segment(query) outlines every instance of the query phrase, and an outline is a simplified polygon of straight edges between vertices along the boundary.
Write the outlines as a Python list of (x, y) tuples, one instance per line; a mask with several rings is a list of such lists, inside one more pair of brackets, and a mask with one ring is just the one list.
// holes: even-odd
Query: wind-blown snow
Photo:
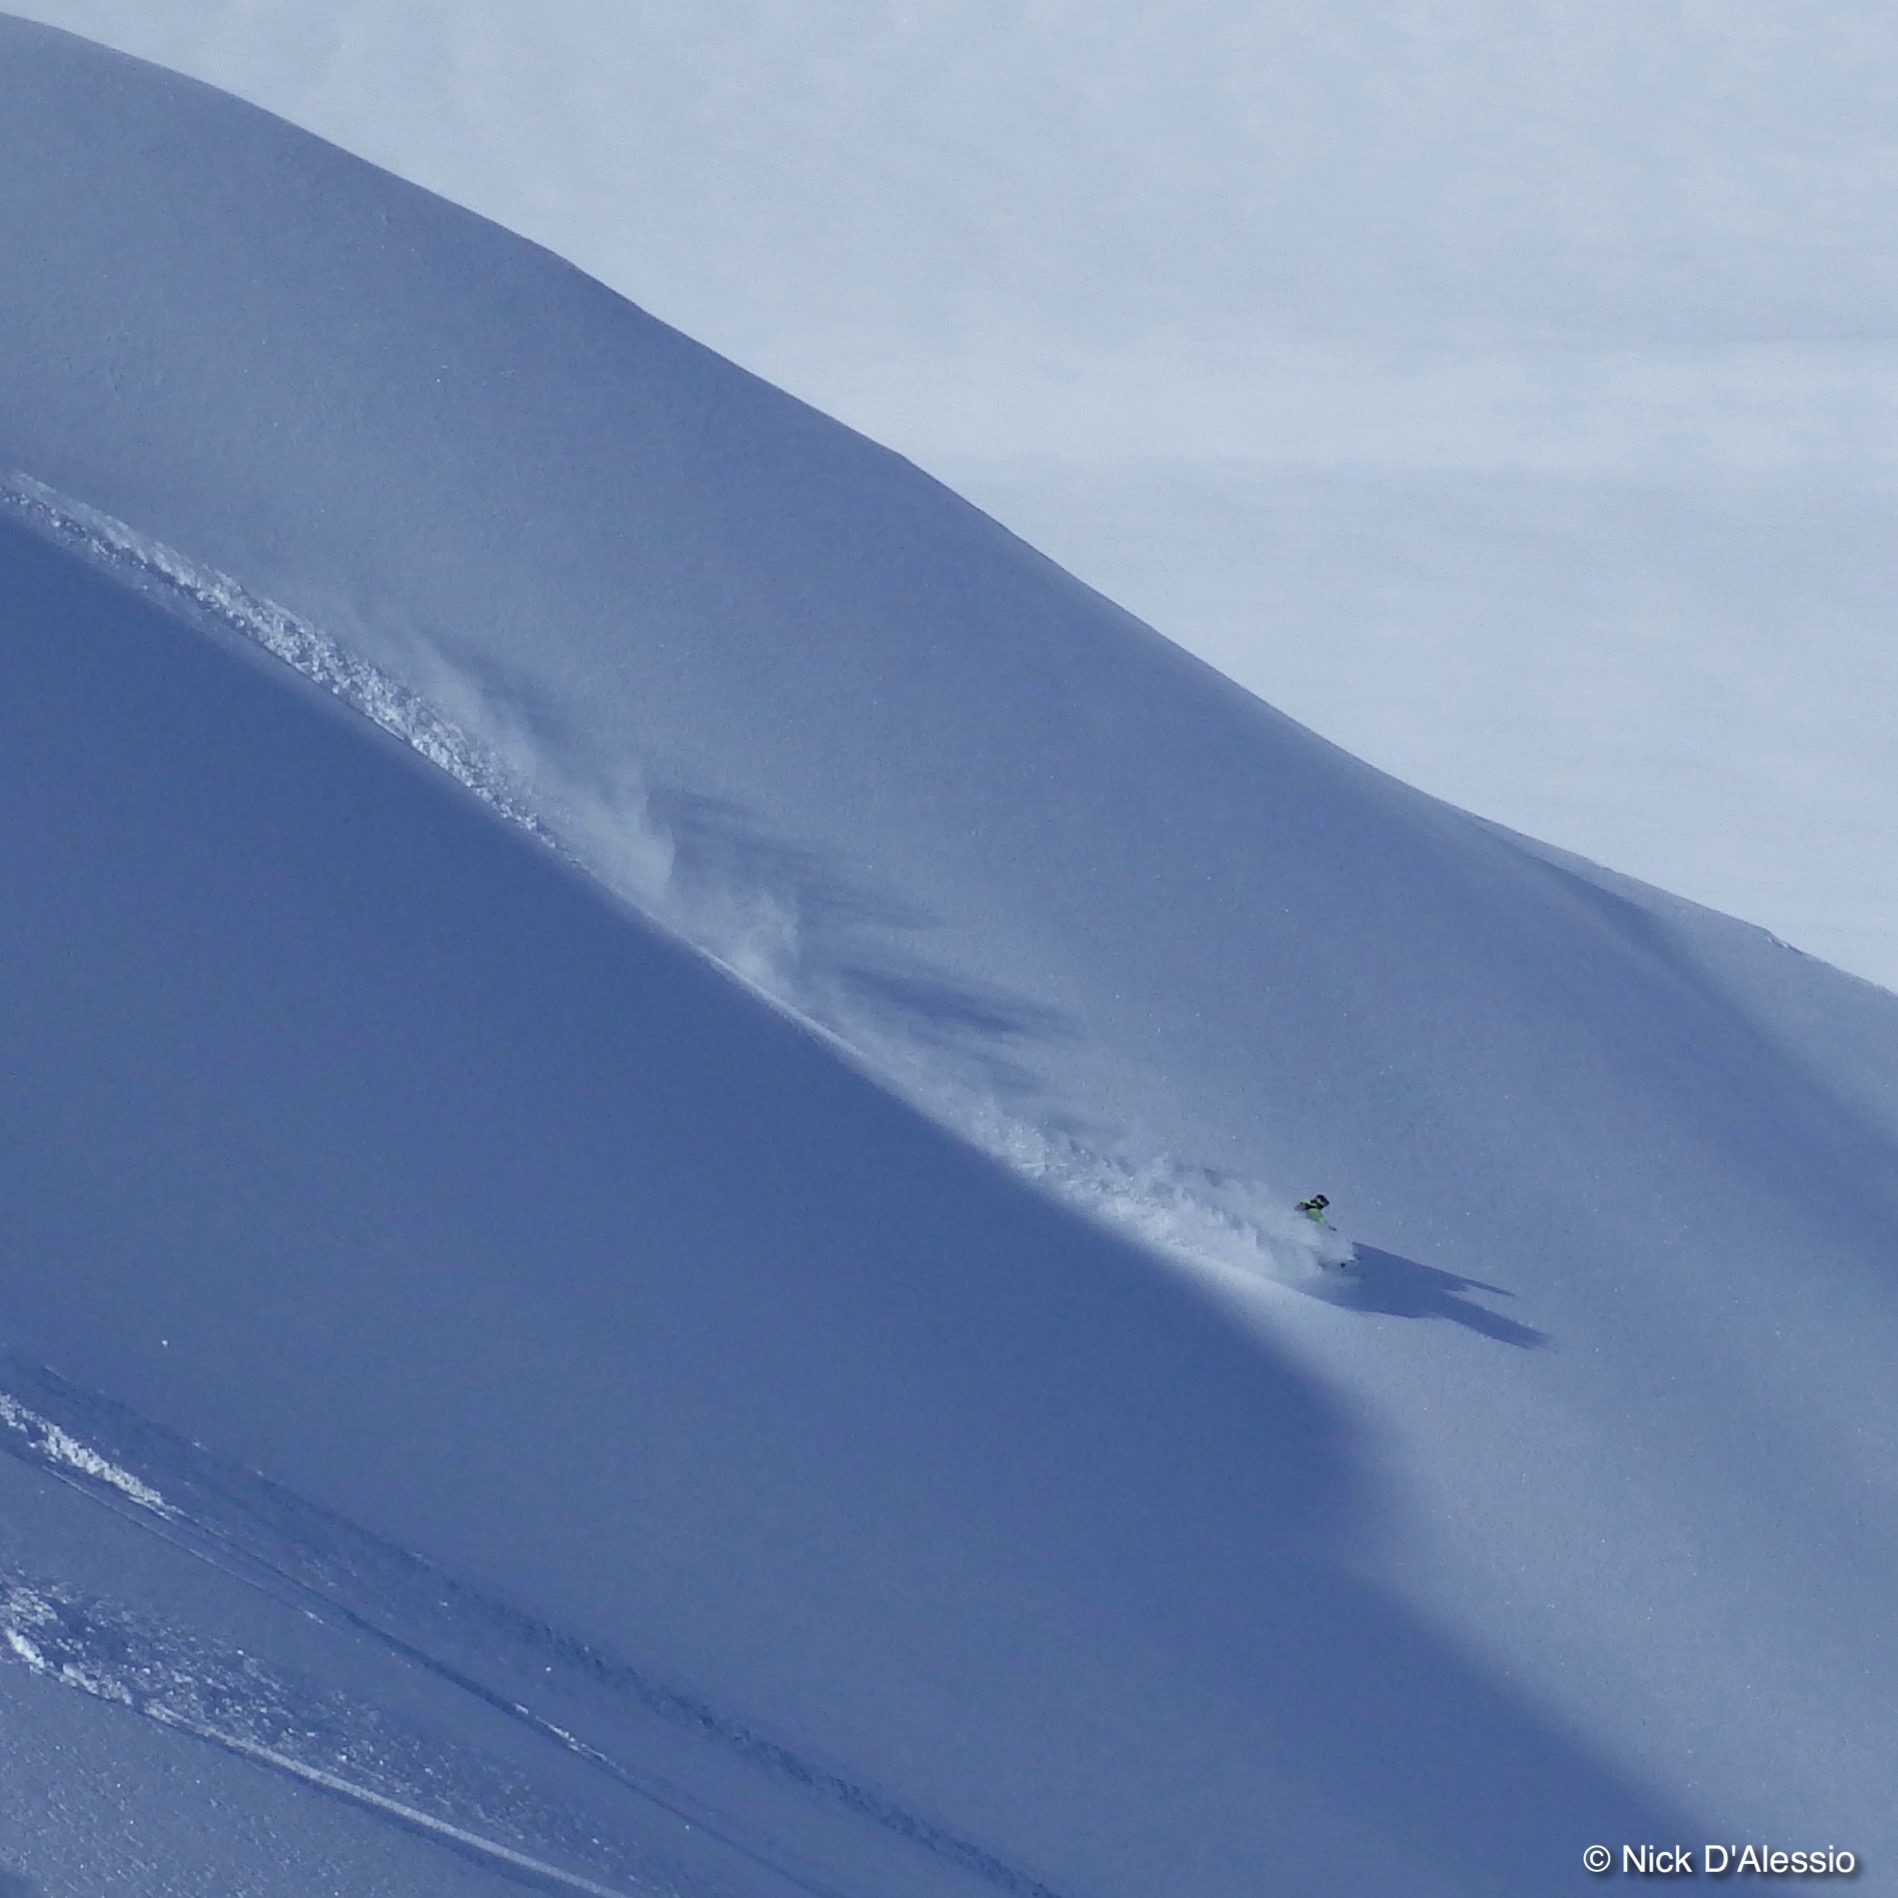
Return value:
[[(689, 343), (547, 255), (225, 98), (54, 35), (0, 26), (0, 464), (20, 472), (0, 535), (0, 876), (5, 877), (0, 1319), (18, 1361), (138, 1425), (105, 1442), (25, 1391), (12, 1400), (183, 1509), (162, 1445), (183, 1444), (322, 1521), (761, 1741), (755, 1752), (698, 1742), (577, 1686), (546, 1724), (683, 1789), (745, 1852), (691, 1838), (561, 1742), (446, 1684), (415, 1714), (453, 1746), (592, 1813), (623, 1861), (711, 1891), (1494, 1892), (1580, 1888), (1592, 1840), (1792, 1836), (1889, 1857), (1893, 1389), (1898, 1003), (1751, 930), (1451, 810), (1350, 759), (1168, 645), (904, 463)], [(230, 1578), (187, 1548), (111, 1565), (87, 1541), (104, 1489), (61, 1487), (29, 1428), (19, 1587), (200, 1640)], [(340, 1634), (299, 1663), (297, 1614), (261, 1595), (230, 1647), (385, 1709), (396, 1676)], [(1359, 1252), (1355, 1277), (1263, 1270), (1318, 1187)], [(373, 1571), (343, 1605), (365, 1617), (403, 1606)], [(553, 1823), (516, 1849), (567, 1868)]]
[(1298, 1280), (1350, 1265), (1352, 1250), (1344, 1237), (1293, 1212), (1256, 1185), (1191, 1173), (1165, 1158), (1124, 1159), (1095, 1152), (1065, 1129), (1035, 1126), (955, 1075), (932, 1071), (901, 1032), (909, 1024), (872, 1008), (805, 946), (822, 919), (804, 915), (797, 886), (779, 889), (731, 875), (678, 876), (681, 848), (630, 769), (612, 797), (537, 796), (530, 785), (558, 783), (558, 769), (527, 729), (458, 679), (437, 676), (433, 692), (482, 730), (478, 738), (414, 693), (346, 652), (316, 627), (94, 510), (18, 474), (0, 478), (0, 501), (31, 527), (168, 603), (254, 642), (452, 776), (501, 816), (517, 824), (656, 922), (692, 943), (729, 974), (810, 1027), (868, 1055), (888, 1081), (902, 1085), (995, 1155), (1084, 1210), (1125, 1226), (1152, 1245), (1195, 1263)]

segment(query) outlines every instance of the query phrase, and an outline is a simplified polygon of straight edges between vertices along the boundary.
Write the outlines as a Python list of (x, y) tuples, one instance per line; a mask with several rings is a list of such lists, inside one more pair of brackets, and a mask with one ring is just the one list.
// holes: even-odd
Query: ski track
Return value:
[[(130, 1682), (127, 1670), (149, 1674), (154, 1658), (138, 1646), (137, 1622), (122, 1609), (77, 1597), (14, 1571), (0, 1570), (0, 1654), (59, 1684), (120, 1705), (158, 1724), (256, 1762), (498, 1865), (560, 1887), (615, 1898), (644, 1894), (686, 1898), (685, 1888), (623, 1869), (611, 1887), (572, 1872), (472, 1828), (483, 1816), (494, 1829), (496, 1815), (468, 1813), (460, 1823), (441, 1809), (466, 1803), (494, 1769), (487, 1760), (435, 1738), (415, 1736), (413, 1761), (383, 1760), (389, 1777), (381, 1788), (334, 1769), (344, 1760), (360, 1768), (365, 1735), (388, 1722), (374, 1707), (356, 1707), (348, 1730), (338, 1733), (312, 1714), (318, 1691), (306, 1688), (294, 1734), (304, 1751), (292, 1752), (238, 1729), (233, 1720), (253, 1725), (268, 1701), (287, 1699), (285, 1680), (233, 1650), (222, 1677), (177, 1672), (171, 1685), (193, 1701), (213, 1695), (226, 1719), (212, 1722)], [(522, 1839), (557, 1828), (578, 1833), (578, 1826), (529, 1793), (516, 1798)], [(820, 1898), (841, 1898), (752, 1853), (761, 1865)], [(325, 1766), (304, 1755), (328, 1737), (333, 1764)], [(51, 1646), (43, 1638), (48, 1621), (58, 1621), (62, 1640)], [(253, 1580), (174, 1542), (236, 1580)], [(588, 1834), (580, 1854), (604, 1844), (596, 1831)], [(415, 1801), (432, 1797), (438, 1810), (426, 1810)], [(332, 1708), (347, 1705), (327, 1695)]]
[[(396, 1730), (382, 1714), (265, 1667), (246, 1654), (173, 1633), (129, 1612), (14, 1572), (0, 1579), (0, 1650), (35, 1673), (303, 1781), (511, 1870), (600, 1898), (678, 1895), (626, 1869), (611, 1886), (524, 1850), (531, 1832), (578, 1831), (524, 1789), (498, 1780), (491, 1767), (462, 1750)], [(568, 1850), (582, 1856), (601, 1842), (569, 1839)], [(504, 1829), (516, 1835), (512, 1845), (493, 1835)], [(433, 1811), (415, 1802), (432, 1794)], [(467, 1808), (456, 1817), (444, 1816), (450, 1807)]]
[[(901, 1011), (876, 1007), (877, 993), (901, 986), (902, 977), (887, 971), (880, 988), (805, 953), (824, 925), (795, 886), (775, 888), (768, 874), (690, 876), (681, 860), (679, 827), (637, 783), (608, 793), (551, 797), (535, 788), (534, 743), (445, 662), (441, 690), (491, 730), (480, 738), (424, 697), (353, 654), (317, 626), (93, 507), (18, 471), (0, 476), (0, 504), (30, 529), (190, 621), (261, 648), (419, 754), (577, 871), (912, 1104), (1055, 1197), (1174, 1261), (1227, 1278), (1308, 1285), (1352, 1260), (1349, 1241), (1313, 1226), (1270, 1189), (1157, 1154), (1129, 1155), (1101, 1148), (1003, 1105), (1002, 1094), (1033, 1094), (1037, 1083), (997, 1053), (957, 1059), (932, 1040), (905, 1034)], [(681, 807), (717, 802), (680, 795), (669, 801)], [(935, 975), (926, 968), (909, 973), (928, 987)], [(981, 998), (960, 997), (978, 1018)]]
[[(735, 1818), (591, 1742), (528, 1703), (536, 1682), (617, 1713), (647, 1716), (703, 1740), (788, 1790), (866, 1822), (1008, 1898), (1064, 1898), (1050, 1885), (861, 1782), (809, 1759), (639, 1669), (609, 1658), (248, 1470), (242, 1470), (29, 1362), (0, 1351), (0, 1448), (231, 1577), (356, 1634), (592, 1767), (614, 1784), (816, 1898), (848, 1898), (844, 1888)], [(518, 1847), (530, 1843), (532, 1795), (498, 1781), (473, 1755), (410, 1735), (391, 1747), (383, 1715), (282, 1677), (247, 1656), (142, 1626), (134, 1616), (17, 1578), (0, 1577), (0, 1650), (53, 1679), (237, 1751), (519, 1866), (520, 1852), (469, 1830), (497, 1808), (514, 1808)], [(386, 1761), (380, 1788), (336, 1769), (368, 1748)], [(325, 1759), (308, 1758), (307, 1745), (327, 1732), (336, 1738)], [(578, 1833), (577, 1825), (544, 1808), (537, 1824)], [(575, 1890), (617, 1892), (549, 1869)], [(295, 1731), (307, 1751), (285, 1750), (284, 1733)], [(205, 1694), (225, 1718), (207, 1718)], [(585, 1858), (584, 1837), (567, 1849)]]

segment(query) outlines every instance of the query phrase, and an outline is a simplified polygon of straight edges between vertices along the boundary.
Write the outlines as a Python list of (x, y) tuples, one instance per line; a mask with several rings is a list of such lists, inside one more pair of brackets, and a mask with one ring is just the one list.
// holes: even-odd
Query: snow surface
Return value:
[(1758, 923), (1854, 972), (1898, 988), (1898, 720), (1892, 622), (1898, 173), (1891, 104), (1898, 15), (1870, 0), (1526, 6), (1503, 0), (1207, 0), (1171, 8), (1104, 0), (806, 0), (792, 8), (708, 0), (687, 8), (550, 0), (43, 0), (23, 10), (220, 85), (535, 239), (737, 360), (912, 457), (1160, 630), (1344, 747), (1436, 795)]
[[(550, 255), (224, 96), (40, 28), (0, 22), (1, 865), (0, 1295), (8, 1513), (0, 1745), (36, 1785), (62, 1756), (113, 1790), (0, 1836), (24, 1880), (79, 1892), (125, 1839), (173, 1878), (179, 1777), (194, 1778), (232, 1890), (478, 1889), (526, 1875), (563, 1889), (1081, 1894), (1567, 1891), (1590, 1841), (1762, 1838), (1858, 1851), (1866, 1890), (1891, 1889), (1892, 1575), (1898, 1000), (1747, 928), (1459, 813), (1352, 759), (1157, 637), (906, 463), (680, 337)], [(1322, 1186), (1358, 1249), (1355, 1277), (1328, 1267), (1289, 1201)]]

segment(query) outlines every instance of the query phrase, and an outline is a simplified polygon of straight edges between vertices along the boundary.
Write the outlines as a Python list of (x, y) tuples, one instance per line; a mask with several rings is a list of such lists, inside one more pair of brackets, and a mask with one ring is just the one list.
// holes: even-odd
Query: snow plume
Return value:
[(551, 838), (492, 758), (422, 699), (369, 664), (345, 652), (333, 639), (297, 615), (251, 594), (226, 575), (197, 564), (134, 529), (21, 473), (0, 477), (0, 500), (26, 525), (148, 596), (200, 623), (237, 634), (274, 655), (454, 777), (503, 816), (550, 842)]
[(1346, 1268), (1355, 1256), (1349, 1240), (1328, 1226), (1322, 1226), (1265, 1194), (1250, 1182), (1158, 1157), (1136, 1162), (1094, 1151), (1082, 1141), (988, 1109), (973, 1116), (982, 1146), (1078, 1209), (1138, 1238), (1162, 1253), (1225, 1276), (1251, 1280), (1266, 1278), (1294, 1284)]
[(1264, 1188), (1117, 1142), (1098, 1149), (1055, 1129), (1071, 1116), (1032, 1109), (1047, 1093), (1023, 1051), (1036, 1039), (1068, 1032), (1058, 1015), (1019, 995), (979, 989), (920, 954), (913, 943), (929, 918), (898, 895), (868, 887), (832, 861), (771, 834), (740, 807), (684, 788), (653, 785), (632, 762), (590, 773), (536, 726), (532, 690), (521, 682), (486, 683), (438, 649), (421, 645), (410, 657), (420, 689), (392, 678), (304, 618), (92, 507), (18, 472), (0, 477), (0, 506), (25, 526), (205, 629), (261, 647), (432, 763), (573, 867), (947, 1126), (1069, 1204), (1172, 1258), (1225, 1275), (1296, 1283), (1350, 1262), (1349, 1243), (1301, 1216)]
[(771, 1001), (802, 1015), (805, 985), (798, 980), (799, 916), (767, 883), (696, 874), (681, 858), (679, 813), (663, 811), (636, 770), (594, 784), (576, 783), (571, 772), (550, 768), (547, 749), (507, 695), (490, 690), (437, 653), (417, 656), (429, 690), (417, 692), (356, 655), (311, 622), (84, 503), (17, 472), (0, 478), (0, 504), (30, 528), (195, 623), (260, 646), (454, 778), (496, 812)]

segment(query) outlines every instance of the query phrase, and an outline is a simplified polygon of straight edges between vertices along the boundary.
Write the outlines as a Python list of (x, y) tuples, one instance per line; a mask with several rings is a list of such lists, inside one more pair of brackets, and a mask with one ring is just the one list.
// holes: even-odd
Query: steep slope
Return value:
[[(1579, 1843), (1604, 1810), (1635, 1827), (1667, 1818), (1351, 1569), (1351, 1550), (1378, 1542), (1383, 1505), (1350, 1424), (1308, 1378), (1148, 1260), (1006, 1179), (686, 954), (607, 906), (439, 779), (296, 690), (11, 531), (3, 545), (6, 942), (4, 1296), (9, 1344), (63, 1375), (9, 1369), (13, 1397), (154, 1487), (150, 1525), (291, 1573), (282, 1504), (267, 1547), (242, 1481), (80, 1393), (94, 1390), (276, 1478), (359, 1526), (326, 1525), (320, 1596), (399, 1630), (413, 1609), (361, 1549), (378, 1535), (549, 1619), (551, 1627), (784, 1734), (799, 1758), (868, 1787), (801, 1849), (913, 1890), (1246, 1890), (1268, 1855), (1306, 1885), (1328, 1864), (1382, 1885), (1431, 1865), (1418, 1889), (1508, 1889), (1552, 1826)], [(764, 1787), (707, 1793), (796, 1865)], [(554, 1712), (591, 1745), (618, 1748), (628, 1716), (614, 1705)], [(1467, 1773), (1479, 1761), (1484, 1806), (1508, 1786), (1508, 1821), (1472, 1843)], [(175, 1578), (158, 1590), (170, 1620), (211, 1631)], [(506, 1668), (491, 1630), (471, 1667)], [(894, 1849), (928, 1822), (937, 1846)]]
[(1887, 97), (1898, 19), (1876, 0), (1763, 0), (1669, 8), (1621, 0), (1576, 9), (1498, 0), (1197, 0), (1193, 6), (872, 0), (629, 8), (619, 0), (38, 0), (15, 9), (217, 84), (542, 243), (757, 372), (910, 456), (1109, 596), (1332, 741), (1438, 796), (1743, 917), (1886, 987), (1898, 987), (1898, 666), (1890, 641), (1898, 352), (1889, 338), (1898, 170)]
[[(1249, 1892), (1267, 1864), (1287, 1890), (1565, 1889), (1587, 1841), (1690, 1826), (1889, 1851), (1890, 1635), (1898, 1002), (1744, 930), (1482, 826), (1359, 765), (1200, 667), (897, 460), (683, 340), (543, 253), (218, 95), (37, 29), (0, 29), (0, 462), (11, 467), (17, 572), (17, 968), (7, 1332), (21, 1351), (613, 1651), (661, 1668), (1057, 1890)], [(271, 628), (444, 757), (482, 760), (502, 800), (629, 909), (617, 910), (438, 786), (203, 641)], [(1280, 1187), (1329, 1189), (1363, 1248), (1354, 1290), (1299, 1254)], [(1006, 1180), (884, 1087), (1115, 1224), (1098, 1229)], [(250, 745), (221, 792), (180, 779)], [(84, 622), (140, 627), (82, 659)], [(128, 603), (138, 590), (196, 613), (196, 629)]]

